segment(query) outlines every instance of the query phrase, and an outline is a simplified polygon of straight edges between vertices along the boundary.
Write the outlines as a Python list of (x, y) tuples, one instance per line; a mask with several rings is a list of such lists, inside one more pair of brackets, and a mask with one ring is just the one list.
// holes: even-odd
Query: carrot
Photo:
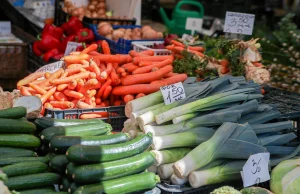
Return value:
[(80, 72), (82, 73), (75, 74), (71, 76), (65, 78), (55, 79), (51, 82), (54, 84), (65, 84), (70, 82), (74, 79), (81, 78), (81, 79), (85, 79), (89, 77), (89, 72)]
[(171, 50), (172, 51), (174, 49), (175, 45), (169, 45), (165, 47), (167, 50)]
[(149, 50), (145, 50), (139, 53), (141, 55), (145, 54), (144, 55), (154, 56), (154, 51), (150, 49)]
[(53, 95), (49, 97), (48, 100), (49, 101), (54, 101), (55, 99)]
[(68, 98), (61, 92), (55, 92), (53, 96), (55, 96), (53, 97), (59, 101), (68, 101)]
[(94, 89), (90, 90), (88, 90), (87, 93), (89, 97), (92, 97), (96, 95), (97, 91)]
[(46, 93), (48, 92), (39, 86), (35, 84), (31, 83), (29, 83), (29, 86), (33, 89), (38, 93), (42, 95)]
[(44, 116), (45, 111), (45, 107), (43, 105), (41, 110), (40, 115)]
[(84, 98), (84, 102), (92, 106), (94, 105), (92, 105), (93, 103), (93, 102), (91, 98), (92, 97), (87, 96)]
[(96, 98), (95, 102), (96, 102), (97, 105), (101, 103), (101, 99), (100, 98)]
[(42, 88), (43, 88), (43, 87), (51, 85), (51, 83), (54, 79), (58, 79), (64, 72), (65, 71), (61, 68), (59, 69), (55, 72), (50, 75), (48, 79), (47, 79), (42, 83), (38, 85)]
[(174, 46), (184, 47), (186, 46), (182, 43), (176, 40), (171, 40), (171, 44), (176, 45)]
[(79, 91), (84, 84), (84, 80), (82, 79), (76, 79), (77, 83), (77, 86), (76, 91)]
[(32, 95), (29, 91), (27, 87), (23, 86), (22, 86), (18, 89), (20, 89), (20, 91), (23, 96), (31, 96)]
[(132, 61), (132, 57), (130, 55), (126, 55), (122, 54), (124, 55), (119, 54), (115, 55), (102, 54), (98, 54), (100, 55), (94, 56), (94, 58), (98, 58), (101, 62), (112, 63), (117, 63), (121, 64), (128, 63)]
[(34, 96), (38, 97), (39, 98), (43, 97), (42, 96), (41, 94), (35, 94)]
[(30, 83), (35, 80), (44, 76), (44, 73), (42, 72), (37, 72), (33, 73), (29, 75), (23, 79), (18, 82), (17, 84), (17, 88), (22, 87), (20, 86), (28, 85), (26, 84)]
[(157, 62), (163, 61), (167, 59), (171, 59), (173, 62), (174, 57), (173, 59), (173, 56), (169, 55), (165, 56), (153, 56), (137, 57), (133, 58), (133, 63), (137, 65), (142, 61), (146, 61)]
[(103, 79), (107, 79), (110, 74), (111, 73), (113, 68), (112, 67), (112, 63), (108, 63), (106, 68), (101, 74), (101, 78)]
[(80, 117), (80, 119), (91, 119), (98, 118), (102, 118), (102, 116), (98, 114), (81, 114)]
[(188, 49), (191, 50), (199, 52), (204, 52), (205, 50), (205, 48), (200, 46), (188, 46)]
[(68, 72), (68, 76), (69, 76), (79, 73), (83, 70), (82, 66), (79, 67), (71, 68), (65, 70), (65, 72)]
[(77, 68), (78, 67), (82, 67), (84, 65), (80, 64), (72, 64), (68, 66), (67, 65), (67, 69)]
[(229, 65), (229, 61), (226, 59), (222, 59), (224, 60), (220, 60), (220, 62), (221, 66), (226, 67)]
[(136, 65), (135, 65), (132, 63), (127, 63), (121, 66), (121, 67), (125, 69), (126, 72), (130, 72), (130, 73), (134, 71), (136, 69), (140, 67)]
[(134, 96), (129, 94), (125, 95), (123, 100), (124, 100), (125, 103), (129, 103), (127, 102), (134, 100)]
[(131, 50), (129, 53), (130, 56), (133, 57), (139, 57), (140, 56), (139, 53), (134, 50)]
[(54, 87), (48, 91), (46, 91), (48, 92), (44, 94), (41, 98), (42, 104), (43, 104), (55, 93), (57, 88), (55, 87)]
[(36, 80), (29, 83), (31, 83), (39, 85), (40, 84), (44, 81), (46, 80), (44, 79), (38, 79), (40, 80)]
[(147, 94), (152, 93), (157, 91), (161, 89), (159, 88), (163, 86), (164, 85), (156, 84), (136, 84), (138, 85), (121, 86), (114, 87), (112, 93), (114, 95), (119, 95), (136, 94), (142, 93)]
[(99, 80), (98, 83), (95, 85), (89, 88), (92, 90), (95, 89), (99, 89), (102, 85), (102, 84)]
[(182, 82), (186, 80), (188, 76), (185, 74), (177, 74), (179, 75), (175, 75), (171, 77), (161, 80), (159, 80), (151, 82), (151, 84), (167, 86), (166, 85), (174, 84), (180, 82)]
[(173, 67), (170, 65), (166, 65), (168, 66), (163, 67), (160, 69), (154, 72), (147, 73), (141, 74), (130, 75), (122, 79), (122, 85), (126, 86), (127, 85), (141, 84), (145, 83), (149, 83), (153, 81), (158, 80), (162, 78), (167, 74), (173, 70)]
[(63, 93), (67, 96), (72, 97), (78, 99), (82, 99), (84, 96), (82, 93), (66, 89)]
[(125, 73), (124, 71), (121, 75), (122, 77), (126, 77), (127, 75), (126, 71)]
[(112, 87), (111, 86), (107, 86), (104, 91), (103, 94), (102, 99), (105, 100), (107, 99), (112, 90)]
[(96, 98), (101, 98), (106, 87), (110, 86), (112, 82), (111, 78), (110, 80), (109, 78), (105, 83), (100, 89), (100, 91), (99, 89), (96, 95)]
[[(185, 48), (177, 46), (175, 46), (173, 51), (179, 53), (180, 53), (185, 50)], [(188, 50), (188, 52), (195, 54), (201, 57), (205, 56), (204, 55), (203, 53), (192, 50)]]
[(53, 107), (57, 108), (66, 109), (70, 109), (75, 107), (75, 106), (72, 102), (68, 101), (50, 101), (50, 103)]
[(121, 73), (125, 72), (125, 69), (121, 67), (120, 67), (116, 69), (117, 71), (117, 73)]
[(69, 54), (70, 55), (80, 55), (80, 52), (78, 51), (74, 51)]
[(106, 40), (103, 40), (101, 43), (102, 50), (104, 54), (111, 54), (111, 53), (109, 45)]
[(228, 73), (230, 70), (228, 67), (222, 67), (221, 69), (221, 73), (224, 74)]
[(147, 61), (141, 61), (139, 64), (140, 67), (149, 66), (154, 64), (158, 62), (153, 63), (155, 62)]
[(53, 106), (49, 103), (45, 103), (44, 107), (48, 109), (53, 109)]
[(98, 80), (96, 79), (91, 79), (89, 80), (83, 85), (79, 91), (80, 93), (85, 94), (86, 94), (88, 90), (92, 89), (94, 87), (98, 84)]
[(138, 98), (140, 98), (146, 95), (144, 93), (140, 93), (136, 96), (136, 100)]
[(78, 104), (79, 99), (73, 99), (72, 102), (75, 106), (76, 108), (77, 106), (77, 102)]
[(96, 44), (92, 44), (90, 45), (82, 51), (81, 50), (81, 55), (84, 54), (86, 54), (90, 52), (95, 51), (98, 49), (98, 45)]
[(68, 72), (65, 72), (61, 75), (60, 80), (62, 78), (66, 78), (68, 76)]
[(183, 59), (184, 57), (180, 54), (174, 54), (174, 57), (177, 59)]
[(119, 106), (123, 105), (124, 102), (121, 100), (116, 100), (113, 105), (115, 106)]
[(94, 72), (90, 72), (88, 79), (96, 79), (97, 77), (95, 73)]
[(74, 90), (77, 86), (77, 81), (75, 79), (73, 80), (72, 81), (68, 83), (68, 89), (70, 90)]
[(57, 86), (57, 90), (60, 91), (62, 91), (68, 87), (68, 84), (61, 84)]
[(111, 73), (111, 77), (110, 75), (112, 82), (113, 83), (117, 83), (119, 79), (119, 78), (117, 74), (115, 69), (113, 69)]
[(168, 65), (172, 64), (172, 60), (171, 59), (167, 59), (163, 61), (155, 64), (139, 68), (132, 72), (132, 74), (141, 74), (151, 72), (152, 69), (156, 67), (159, 68), (161, 68)]
[(84, 102), (80, 101), (77, 102), (77, 107), (81, 109), (85, 109), (94, 108), (94, 107)]
[(89, 67), (90, 65), (90, 70), (96, 74), (96, 78), (99, 80), (101, 79), (101, 73), (100, 69), (94, 60), (90, 60), (90, 64)]
[(80, 63), (83, 65), (87, 65), (88, 66), (89, 65), (89, 61), (85, 60), (81, 60)]
[(44, 76), (46, 79), (50, 77), (51, 73), (47, 72), (44, 74)]
[(174, 75), (178, 75), (178, 73), (175, 73), (171, 72), (167, 74), (163, 77), (166, 78), (168, 78), (174, 76)]
[(79, 55), (74, 55), (64, 56), (62, 60), (66, 61), (65, 62), (73, 64), (74, 63), (79, 63), (83, 60), (89, 60), (90, 56), (87, 54), (81, 54)]

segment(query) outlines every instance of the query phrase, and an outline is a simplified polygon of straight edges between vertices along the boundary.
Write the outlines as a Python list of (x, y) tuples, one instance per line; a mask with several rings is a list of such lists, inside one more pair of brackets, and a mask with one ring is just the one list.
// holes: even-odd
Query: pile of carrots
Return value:
[(100, 107), (115, 106), (123, 105), (132, 100), (157, 91), (163, 86), (183, 81), (188, 78), (186, 74), (179, 74), (173, 73), (172, 63), (175, 57), (171, 56), (154, 56), (154, 52), (151, 50), (144, 51), (139, 53), (132, 51), (127, 55), (112, 55), (107, 41), (102, 41), (102, 45), (103, 54), (97, 53), (98, 44), (93, 44), (80, 52), (73, 52), (69, 55), (61, 59), (65, 62), (66, 69), (59, 69), (53, 73), (36, 72), (31, 74), (18, 82), (17, 87), (23, 96), (31, 95), (38, 96), (41, 100), (43, 105), (43, 109), (47, 108), (59, 110), (76, 108), (87, 109)]
[(203, 51), (204, 53), (205, 49), (206, 48), (199, 46), (187, 46), (183, 44), (183, 43), (176, 40), (172, 40), (170, 45), (166, 46), (166, 49), (170, 50), (175, 57), (181, 59), (179, 58), (183, 58), (183, 56), (181, 54), (183, 50), (187, 50), (187, 51), (196, 55), (202, 58), (204, 57)]

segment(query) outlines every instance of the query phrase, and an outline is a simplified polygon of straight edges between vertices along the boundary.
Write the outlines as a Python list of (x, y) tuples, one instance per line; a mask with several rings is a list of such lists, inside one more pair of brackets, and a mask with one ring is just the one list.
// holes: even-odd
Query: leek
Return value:
[(238, 161), (231, 161), (219, 166), (214, 167), (209, 169), (191, 172), (189, 176), (188, 177), (190, 185), (194, 188), (198, 188), (202, 186), (207, 185), (219, 183), (227, 181), (236, 180), (240, 180), (241, 176), (240, 172), (245, 164), (246, 160), (240, 160)]
[(180, 178), (178, 177), (174, 174), (173, 174), (170, 179), (173, 185), (183, 185), (188, 182), (188, 179), (186, 178)]
[(288, 134), (276, 135), (269, 136), (263, 137), (258, 137), (261, 142), (263, 146), (270, 146), (281, 145), (287, 143), (292, 140), (296, 138), (297, 136), (293, 133), (286, 133)]
[(257, 153), (261, 153), (266, 152), (265, 148), (259, 145), (259, 141), (254, 132), (248, 124), (243, 125), (234, 123), (227, 122), (220, 126), (213, 136), (208, 140), (195, 148), (183, 158), (175, 163), (174, 167), (174, 171), (176, 175), (180, 178), (188, 176), (190, 172), (202, 167), (215, 160), (220, 158), (237, 159), (248, 159), (249, 156)]
[(152, 172), (156, 174), (157, 172), (157, 168), (159, 168), (155, 165), (153, 165), (148, 168), (147, 169), (148, 172)]
[(271, 132), (276, 132), (281, 131), (285, 129), (292, 129), (293, 127), (293, 122), (291, 121), (285, 121), (281, 122), (272, 123), (262, 124), (250, 124), (251, 128), (257, 133), (255, 134), (259, 134)]
[(159, 166), (158, 165), (157, 172), (157, 173), (161, 179), (168, 179), (172, 176), (173, 172), (173, 168), (172, 167), (174, 163), (170, 163), (168, 164), (163, 164)]
[(185, 121), (193, 118), (199, 115), (198, 113), (191, 113), (183, 115), (173, 118), (173, 121), (172, 119), (173, 124), (177, 124), (183, 121)]
[(160, 150), (168, 148), (183, 147), (187, 147), (196, 146), (202, 143), (212, 137), (212, 136), (215, 132), (216, 131), (210, 128), (201, 127), (197, 127), (199, 128), (194, 128), (186, 131), (184, 132), (167, 135), (161, 136), (155, 136), (153, 137), (153, 141), (152, 148), (155, 150)]
[(242, 123), (257, 124), (262, 124), (277, 118), (282, 114), (277, 110), (268, 110), (270, 111), (257, 112), (253, 112), (243, 116), (238, 122), (244, 124)]
[(177, 148), (173, 149), (168, 149), (160, 151), (158, 151), (152, 150), (151, 152), (154, 156), (156, 160), (155, 165), (159, 166), (159, 165), (163, 164), (172, 163), (177, 161), (181, 159), (189, 153), (192, 149), (190, 148)]
[(293, 152), (289, 154), (284, 156), (285, 157), (278, 158), (274, 158), (272, 157), (270, 161), (270, 165), (271, 167), (275, 166), (281, 162), (292, 158), (296, 156), (300, 151), (300, 144)]
[(130, 116), (130, 118), (134, 124), (136, 122), (136, 118), (141, 115), (147, 112), (154, 110), (163, 106), (164, 106), (164, 103), (161, 103), (154, 105), (141, 110), (135, 111), (137, 112), (132, 112)]
[[(280, 146), (265, 146), (265, 147), (271, 155), (284, 155), (282, 156), (288, 155), (290, 154), (296, 150), (296, 147), (292, 147)], [(299, 152), (298, 154), (300, 154)]]

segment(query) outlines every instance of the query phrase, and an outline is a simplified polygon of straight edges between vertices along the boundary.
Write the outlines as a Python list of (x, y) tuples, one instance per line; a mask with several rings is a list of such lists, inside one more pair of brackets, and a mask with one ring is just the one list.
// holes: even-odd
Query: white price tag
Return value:
[(187, 34), (183, 34), (182, 37), (183, 40), (187, 42), (193, 43), (195, 39), (194, 38), (193, 36)]
[(81, 43), (73, 42), (68, 42), (67, 45), (66, 49), (64, 54), (65, 56), (70, 54), (71, 52), (76, 51), (76, 49), (80, 44), (81, 46)]
[(224, 28), (224, 32), (228, 33), (232, 33), (248, 35), (252, 35), (254, 22), (255, 20), (255, 15), (251, 14), (240, 13), (236, 12), (226, 12), (225, 24)]
[(167, 105), (172, 103), (176, 101), (182, 100), (182, 99), (186, 98), (186, 97), (184, 89), (182, 82), (177, 82), (179, 83), (168, 85), (169, 86), (164, 86), (160, 88), (161, 91), (163, 96), (165, 105)]
[(203, 23), (203, 19), (201, 18), (187, 18), (186, 21), (185, 29), (187, 30), (191, 30), (192, 34), (193, 36), (195, 32), (196, 31), (201, 31)]
[(38, 69), (36, 72), (46, 72), (53, 73), (59, 69), (61, 68), (65, 68), (65, 65), (63, 61), (57, 61), (59, 62), (52, 63), (44, 66)]
[(4, 22), (0, 22), (0, 36), (12, 35), (11, 34), (11, 22), (9, 21), (2, 21)]
[(252, 155), (251, 155), (245, 164), (241, 173), (243, 180), (243, 185), (244, 187), (248, 187), (263, 182), (270, 180), (269, 167), (270, 153), (260, 153)]

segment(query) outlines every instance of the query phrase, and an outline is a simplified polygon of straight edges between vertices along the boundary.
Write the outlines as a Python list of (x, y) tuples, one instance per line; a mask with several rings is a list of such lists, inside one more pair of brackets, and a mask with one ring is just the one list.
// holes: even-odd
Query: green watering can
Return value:
[[(204, 9), (201, 3), (196, 1), (188, 0), (183, 0), (185, 1), (180, 1), (176, 6), (172, 14), (172, 20), (169, 20), (163, 8), (160, 8), (160, 14), (169, 31), (169, 33), (174, 34), (182, 35), (183, 34), (191, 34), (191, 30), (186, 30), (186, 24), (187, 18), (203, 18), (204, 14)], [(180, 9), (183, 5), (187, 5), (194, 6), (198, 9), (198, 11), (184, 10)]]

